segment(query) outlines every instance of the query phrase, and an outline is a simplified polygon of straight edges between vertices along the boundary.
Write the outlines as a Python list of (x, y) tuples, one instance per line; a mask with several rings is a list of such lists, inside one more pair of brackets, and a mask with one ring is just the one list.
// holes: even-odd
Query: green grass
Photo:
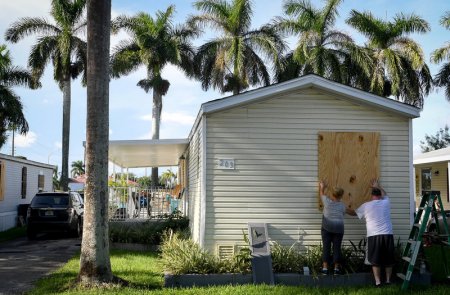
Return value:
[[(385, 295), (392, 294), (397, 294), (401, 291), (399, 285), (390, 286), (379, 289), (372, 287), (354, 287), (326, 288), (275, 286), (258, 285), (228, 286), (178, 289), (172, 288), (163, 288), (163, 271), (161, 261), (156, 253), (148, 253), (124, 251), (112, 251), (111, 256), (111, 262), (113, 273), (123, 279), (127, 280), (130, 284), (126, 287), (111, 287), (107, 289), (81, 289), (74, 284), (79, 268), (79, 257), (74, 257), (64, 266), (49, 276), (38, 281), (35, 288), (27, 294), (78, 294), (82, 295), (95, 294), (182, 294), (208, 294), (215, 295), (219, 294), (242, 295), (252, 294), (256, 295), (265, 294), (334, 294), (341, 295), (350, 294), (354, 295), (367, 294), (372, 295), (381, 294)], [(448, 290), (446, 285), (434, 285), (427, 288), (423, 288), (414, 286), (409, 294), (445, 294)]]
[(0, 232), (0, 242), (2, 242), (12, 240), (17, 238), (26, 236), (26, 227), (16, 227)]

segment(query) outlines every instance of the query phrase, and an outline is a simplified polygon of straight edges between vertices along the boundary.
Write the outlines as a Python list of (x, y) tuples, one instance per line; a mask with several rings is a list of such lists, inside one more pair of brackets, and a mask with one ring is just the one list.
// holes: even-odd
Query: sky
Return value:
[[(61, 166), (62, 114), (62, 94), (53, 78), (53, 68), (49, 64), (42, 80), (42, 88), (35, 90), (16, 87), (14, 91), (21, 97), (24, 108), (24, 113), (30, 127), (27, 136), (15, 135), (15, 155), (24, 156), (31, 160)], [(424, 35), (415, 34), (410, 36), (422, 46), (427, 61), (432, 51), (450, 41), (450, 31), (440, 26), (439, 21), (444, 12), (450, 10), (450, 2), (446, 0), (372, 0), (368, 1), (354, 0), (346, 0), (340, 5), (339, 14), (335, 27), (351, 35), (359, 45), (363, 45), (366, 39), (344, 23), (351, 9), (370, 11), (377, 17), (390, 20), (398, 13), (415, 13), (427, 20), (431, 27), (431, 32)], [(142, 66), (137, 72), (110, 82), (110, 140), (151, 139), (151, 118), (152, 96), (136, 86), (137, 82), (145, 77), (145, 70)], [(160, 138), (187, 138), (202, 103), (225, 96), (214, 90), (202, 91), (200, 82), (186, 78), (183, 73), (173, 66), (167, 66), (163, 72), (163, 77), (171, 82), (168, 93), (163, 99), (163, 105)], [(49, 14), (51, 0), (16, 0), (12, 1), (0, 0), (0, 44), (6, 44), (12, 56), (14, 65), (26, 67), (31, 46), (36, 43), (36, 36), (29, 36), (14, 44), (4, 41), (4, 35), (8, 27), (14, 22), (24, 17), (43, 17), (51, 21)], [(441, 128), (450, 123), (450, 103), (445, 99), (443, 89), (437, 89), (425, 98), (424, 107), (419, 118), (413, 120), (413, 143), (415, 155), (420, 153), (420, 141), (424, 140), (425, 134), (434, 134)], [(189, 15), (198, 13), (192, 5), (193, 1), (181, 0), (172, 1), (160, 0), (112, 0), (112, 18), (124, 14), (130, 16), (142, 11), (154, 15), (157, 10), (164, 10), (170, 5), (175, 5), (176, 10), (174, 24), (183, 23)], [(72, 86), (71, 124), (69, 164), (84, 158), (84, 149), (82, 144), (86, 136), (86, 89), (81, 86), (80, 80), (73, 80)], [(270, 0), (254, 0), (253, 5), (252, 29), (271, 21), (274, 17), (282, 15), (282, 1)], [(127, 34), (122, 32), (110, 39), (112, 49), (121, 40), (127, 38)], [(197, 46), (214, 36), (215, 32), (210, 32), (194, 41)], [(0, 152), (10, 155), (12, 151), (11, 135), (8, 142), (3, 146)], [(428, 63), (433, 75), (437, 73), (439, 65)], [(144, 169), (129, 170), (138, 175), (146, 174)], [(312, 1), (316, 7), (323, 5), (324, 1)], [(289, 39), (292, 48), (295, 44), (295, 37)]]

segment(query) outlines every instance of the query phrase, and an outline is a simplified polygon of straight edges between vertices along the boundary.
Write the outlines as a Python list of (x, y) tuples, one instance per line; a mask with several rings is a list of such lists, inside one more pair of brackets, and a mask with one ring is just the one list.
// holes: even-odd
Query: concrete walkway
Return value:
[(11, 241), (0, 243), (0, 294), (21, 294), (33, 288), (33, 285), (36, 280), (50, 273), (68, 261), (80, 248), (81, 239), (63, 237), (42, 235), (36, 240), (30, 241), (26, 238), (21, 238)]

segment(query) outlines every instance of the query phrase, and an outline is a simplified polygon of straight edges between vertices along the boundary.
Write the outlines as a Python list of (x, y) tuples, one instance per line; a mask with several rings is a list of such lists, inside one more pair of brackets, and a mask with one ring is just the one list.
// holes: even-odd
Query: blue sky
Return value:
[[(53, 68), (49, 66), (42, 81), (43, 87), (37, 90), (15, 89), (16, 93), (21, 96), (24, 107), (24, 112), (30, 126), (30, 131), (26, 137), (16, 137), (15, 154), (24, 156), (32, 160), (61, 166), (62, 93), (53, 79)], [(378, 17), (390, 20), (398, 13), (415, 13), (426, 19), (430, 23), (432, 31), (425, 35), (414, 35), (413, 38), (422, 45), (427, 61), (432, 51), (450, 41), (450, 32), (439, 25), (439, 18), (450, 9), (450, 2), (446, 0), (372, 0), (368, 1), (354, 0), (345, 0), (340, 7), (340, 16), (335, 27), (352, 35), (358, 44), (363, 44), (365, 39), (345, 24), (344, 20), (352, 8), (362, 12), (368, 10)], [(145, 69), (140, 70), (126, 77), (111, 81), (110, 90), (110, 140), (147, 139), (151, 138), (151, 93), (147, 94), (136, 86), (137, 81), (145, 77)], [(202, 92), (199, 82), (188, 79), (174, 67), (168, 66), (162, 74), (171, 84), (168, 94), (163, 98), (163, 111), (160, 138), (186, 138), (202, 103), (223, 96), (215, 91)], [(414, 154), (420, 153), (419, 141), (424, 139), (425, 134), (435, 134), (439, 129), (450, 123), (450, 103), (445, 100), (443, 89), (432, 93), (426, 98), (421, 117), (413, 121)], [(83, 159), (84, 149), (81, 144), (85, 139), (86, 105), (86, 89), (81, 86), (80, 81), (73, 81), (72, 94), (70, 151), (69, 162)], [(188, 15), (196, 13), (191, 1), (112, 0), (112, 17), (122, 14), (132, 15), (142, 10), (153, 15), (156, 10), (164, 10), (171, 4), (176, 5), (175, 23), (183, 22)], [(23, 17), (48, 17), (51, 0), (32, 1), (28, 0), (3, 1), (0, 5), (0, 33), (2, 38), (9, 24)], [(258, 0), (253, 3), (254, 15), (252, 25), (256, 27), (268, 22), (275, 16), (282, 15), (282, 1), (266, 0)], [(30, 49), (35, 42), (35, 37), (28, 37), (16, 44), (7, 43), (2, 39), (0, 43), (6, 43), (11, 53), (15, 65), (25, 67)], [(126, 37), (125, 32), (112, 37), (112, 46)], [(10, 140), (0, 151), (2, 153), (11, 154)], [(439, 66), (429, 63), (433, 76), (438, 70)], [(205, 36), (194, 42), (198, 45), (209, 37)], [(313, 1), (316, 5), (323, 5), (322, 1)], [(132, 171), (142, 175), (143, 169)], [(208, 36), (214, 36), (213, 31)]]

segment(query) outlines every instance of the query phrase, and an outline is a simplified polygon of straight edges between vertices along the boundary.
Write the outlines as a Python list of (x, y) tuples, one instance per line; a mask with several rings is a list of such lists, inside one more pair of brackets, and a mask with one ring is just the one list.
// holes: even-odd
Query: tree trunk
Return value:
[[(152, 139), (159, 139), (160, 124), (162, 107), (162, 95), (155, 89), (153, 89), (153, 97), (152, 118)], [(158, 178), (158, 167), (153, 167), (152, 170), (151, 180), (152, 182), (152, 186), (158, 186), (159, 183)]]
[(69, 156), (70, 129), (71, 102), (71, 81), (69, 75), (65, 75), (63, 78), (63, 115), (62, 138), (62, 161), (60, 185), (63, 190), (66, 191), (68, 190), (68, 186)]
[(113, 281), (113, 277), (110, 263), (109, 252), (108, 221), (108, 157), (109, 135), (109, 58), (110, 36), (111, 6), (111, 0), (87, 0), (87, 42), (88, 46), (87, 53), (87, 113), (86, 148), (86, 168), (87, 176), (86, 180), (83, 237), (81, 249), (79, 279), (82, 285), (97, 285)]

